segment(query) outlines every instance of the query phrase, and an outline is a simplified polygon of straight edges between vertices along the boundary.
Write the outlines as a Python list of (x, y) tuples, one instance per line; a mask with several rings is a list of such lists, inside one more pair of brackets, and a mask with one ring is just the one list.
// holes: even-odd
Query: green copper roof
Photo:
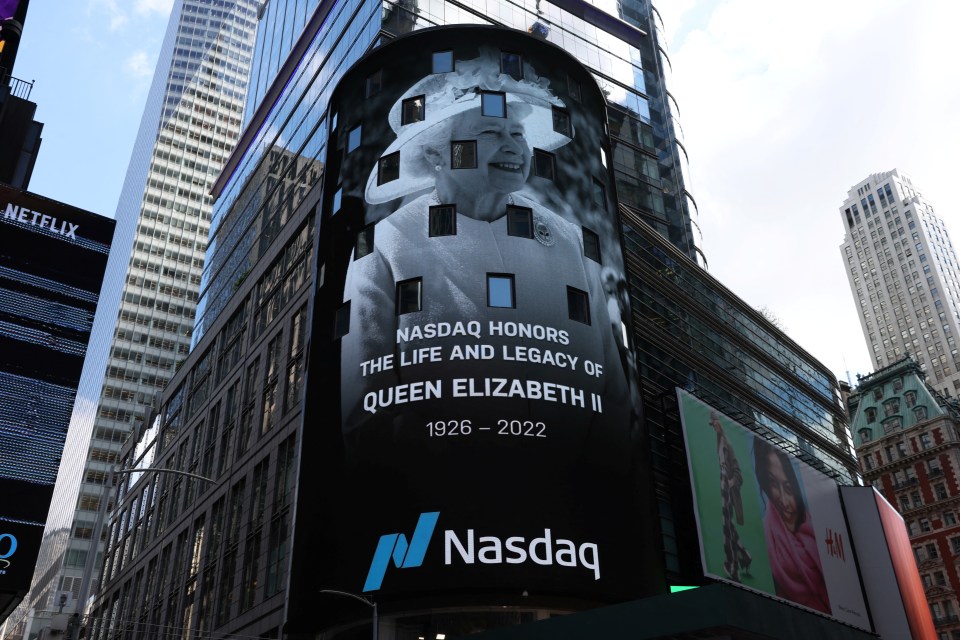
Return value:
[(894, 365), (863, 379), (857, 389), (859, 400), (851, 426), (856, 447), (889, 433), (909, 429), (919, 423), (945, 413), (921, 378), (919, 373), (912, 361), (902, 361), (902, 366)]

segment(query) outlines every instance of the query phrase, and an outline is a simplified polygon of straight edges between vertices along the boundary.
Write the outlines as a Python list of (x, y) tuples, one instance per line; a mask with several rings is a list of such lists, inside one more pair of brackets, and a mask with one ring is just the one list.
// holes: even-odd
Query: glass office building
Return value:
[(143, 418), (188, 351), (212, 208), (209, 189), (240, 133), (259, 5), (255, 0), (181, 0), (174, 5), (116, 212), (117, 232), (83, 374), (39, 563), (30, 595), (8, 622), (6, 638), (21, 638), (48, 623), (57, 593), (68, 593), (72, 606), (85, 595), (84, 573), (99, 571), (98, 544), (91, 539), (109, 472), (133, 424)]
[[(261, 11), (244, 132), (211, 191), (216, 198), (191, 352), (163, 392), (156, 416), (149, 417), (119, 455), (123, 466), (151, 466), (205, 476), (210, 481), (152, 472), (121, 482), (108, 531), (101, 590), (89, 621), (88, 635), (97, 638), (153, 638), (164, 634), (281, 637), (289, 599), (324, 588), (322, 574), (291, 581), (297, 492), (305, 499), (318, 488), (297, 485), (303, 468), (320, 464), (306, 439), (305, 402), (310, 320), (333, 310), (317, 308), (315, 294), (330, 277), (314, 250), (324, 233), (319, 212), (336, 196), (323, 191), (333, 130), (343, 132), (343, 114), (330, 113), (329, 104), (341, 77), (368, 52), (398, 37), (434, 26), (468, 23), (522, 31), (569, 51), (590, 73), (606, 97), (606, 158), (626, 266), (630, 315), (624, 316), (638, 371), (636, 387), (644, 408), (638, 434), (644, 446), (647, 474), (638, 488), (649, 515), (645, 541), (660, 559), (647, 578), (660, 584), (703, 584), (675, 387), (690, 391), (840, 482), (855, 481), (856, 470), (836, 382), (825, 368), (704, 271), (704, 259), (697, 246), (696, 211), (684, 178), (686, 160), (665, 79), (670, 69), (655, 8), (642, 1), (605, 5), (566, 0), (556, 2), (366, 1), (271, 1)], [(474, 628), (519, 623), (571, 608), (514, 607), (458, 620)], [(431, 613), (393, 622), (415, 639), (448, 614)], [(361, 637), (369, 611), (357, 603), (353, 623), (342, 631)], [(298, 554), (310, 544), (297, 539)]]

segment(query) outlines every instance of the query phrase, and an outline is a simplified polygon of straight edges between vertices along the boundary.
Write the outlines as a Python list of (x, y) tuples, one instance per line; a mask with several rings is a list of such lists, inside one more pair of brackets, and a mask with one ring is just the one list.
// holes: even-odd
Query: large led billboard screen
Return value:
[(0, 402), (0, 556), (0, 617), (28, 589), (57, 473), (101, 287), (115, 224), (113, 220), (34, 194), (0, 184)]
[(772, 595), (863, 628), (871, 628), (836, 482), (682, 389), (677, 389), (697, 518), (704, 573), (713, 578)]
[[(607, 157), (604, 97), (588, 72), (565, 52), (523, 33), (490, 27), (456, 27), (417, 32), (374, 51), (347, 74), (333, 93), (323, 215), (318, 243), (322, 282), (316, 295), (303, 460), (315, 446), (322, 464), (315, 481), (338, 486), (298, 504), (298, 536), (306, 509), (330, 514), (336, 526), (317, 524), (311, 536), (323, 541), (322, 574), (327, 587), (374, 594), (381, 602), (427, 594), (526, 593), (610, 602), (640, 595), (657, 581), (643, 504), (645, 492), (637, 487), (639, 442), (634, 363), (625, 322), (629, 315), (623, 260), (609, 166), (632, 159)], [(301, 468), (302, 486), (313, 470)]]

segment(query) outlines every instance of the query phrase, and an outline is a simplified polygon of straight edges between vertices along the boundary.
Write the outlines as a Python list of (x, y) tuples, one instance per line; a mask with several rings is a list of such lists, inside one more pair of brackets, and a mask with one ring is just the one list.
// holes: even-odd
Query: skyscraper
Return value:
[(840, 210), (846, 233), (841, 248), (865, 340), (875, 369), (881, 369), (911, 355), (928, 377), (928, 383), (945, 395), (957, 395), (960, 390), (960, 359), (957, 342), (960, 331), (960, 264), (942, 219), (908, 176), (895, 169), (870, 176), (851, 187)]
[(99, 568), (98, 541), (90, 540), (104, 495), (103, 488), (120, 446), (136, 420), (143, 420), (154, 400), (188, 352), (212, 209), (209, 189), (240, 133), (260, 3), (255, 0), (178, 0), (172, 11), (116, 213), (117, 227), (101, 300), (73, 414), (67, 442), (31, 592), (9, 621), (6, 638), (25, 637), (49, 617), (57, 592), (76, 599), (84, 596), (83, 571), (95, 577)]

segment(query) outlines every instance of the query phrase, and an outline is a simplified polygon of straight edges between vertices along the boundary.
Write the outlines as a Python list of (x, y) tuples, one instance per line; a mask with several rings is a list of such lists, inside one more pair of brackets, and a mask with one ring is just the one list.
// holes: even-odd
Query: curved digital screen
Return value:
[(323, 273), (315, 304), (303, 461), (315, 446), (321, 469), (300, 472), (337, 488), (301, 498), (297, 529), (324, 543), (316, 553), (324, 587), (369, 594), (381, 602), (404, 601), (432, 594), (463, 602), (491, 593), (609, 602), (640, 596), (657, 577), (642, 508), (646, 493), (638, 484), (639, 422), (635, 364), (629, 348), (629, 306), (604, 127), (606, 102), (591, 76), (564, 51), (519, 32), (487, 27), (456, 27), (418, 32), (376, 50), (346, 74), (334, 94), (318, 261)]

